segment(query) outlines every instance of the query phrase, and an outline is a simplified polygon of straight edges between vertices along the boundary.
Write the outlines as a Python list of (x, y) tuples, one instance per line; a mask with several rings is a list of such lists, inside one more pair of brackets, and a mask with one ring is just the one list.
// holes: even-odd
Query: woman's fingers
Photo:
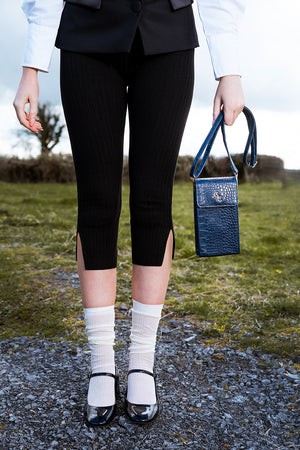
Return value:
[(233, 124), (235, 120), (234, 108), (235, 107), (231, 106), (224, 105), (224, 118), (225, 124), (229, 126), (233, 125)]
[(28, 113), (24, 110), (27, 103), (31, 104), (29, 99), (25, 101), (20, 101), (16, 96), (16, 98), (13, 104), (16, 112), (17, 117), (21, 125), (22, 125), (30, 131), (31, 131), (37, 134), (38, 130), (42, 129), (40, 123), (35, 121), (35, 117), (32, 121)]
[(222, 103), (221, 100), (221, 96), (216, 94), (214, 101), (213, 110), (213, 120), (212, 124), (214, 123), (221, 110)]
[(38, 105), (38, 99), (37, 97), (33, 97), (30, 102), (29, 120), (29, 124), (31, 127), (35, 124), (36, 120)]
[(32, 123), (32, 125), (30, 125), (30, 113), (25, 112), (26, 118), (27, 122), (28, 121), (30, 129), (31, 128), (35, 127), (37, 130), (41, 130), (42, 131), (43, 129), (40, 122), (38, 120), (40, 119), (36, 118), (35, 119)]
[(18, 93), (19, 94), (18, 92), (14, 100), (13, 105), (15, 109), (17, 117), (21, 125), (27, 126), (27, 120), (25, 110), (25, 105), (27, 102), (23, 103), (19, 97)]
[(229, 76), (225, 76), (220, 79), (219, 85), (215, 96), (214, 105), (214, 120), (215, 120), (217, 112), (219, 113), (221, 109), (221, 106), (223, 106), (225, 124), (229, 126), (233, 124), (238, 116), (242, 112), (244, 105), (244, 96), (242, 87), (240, 79), (240, 76), (234, 75)]
[[(14, 100), (13, 105), (15, 109), (17, 117), (21, 125), (25, 127), (29, 130), (35, 133), (42, 129), (41, 125), (39, 123), (36, 118), (38, 106), (39, 90), (38, 80), (37, 75), (38, 71), (33, 68), (24, 67), (22, 76), (15, 99)], [(30, 103), (29, 104), (30, 110), (28, 114), (25, 110), (26, 104)]]
[(238, 109), (233, 105), (225, 106), (224, 104), (224, 116), (225, 124), (230, 126), (233, 125), (237, 117), (242, 110), (243, 109)]
[[(13, 105), (15, 109), (17, 117), (21, 125), (22, 125), (29, 130), (33, 132), (37, 133), (37, 130), (40, 129), (40, 125), (36, 120), (35, 118), (36, 114), (30, 116), (30, 114), (25, 111), (25, 107), (27, 103), (29, 103), (31, 109), (31, 104), (30, 99), (25, 99), (27, 100), (22, 99), (22, 92), (18, 93), (13, 103)], [(39, 127), (36, 127), (38, 123)]]

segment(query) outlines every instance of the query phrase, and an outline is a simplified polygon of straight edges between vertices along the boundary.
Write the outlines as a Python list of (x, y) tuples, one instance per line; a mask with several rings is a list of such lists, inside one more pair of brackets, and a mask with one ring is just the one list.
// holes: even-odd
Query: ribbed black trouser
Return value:
[(194, 49), (169, 53), (144, 56), (140, 35), (137, 31), (130, 53), (100, 54), (85, 54), (61, 50), (61, 96), (72, 149), (77, 181), (78, 209), (77, 232), (80, 236), (86, 270), (115, 268), (117, 264), (117, 242), (121, 200), (123, 157), (123, 142), (126, 111), (128, 106), (130, 132), (129, 163), (132, 263), (151, 267), (162, 265), (167, 239), (171, 229), (173, 233), (173, 259), (175, 247), (175, 239), (172, 218), (172, 195), (174, 176), (180, 145), (193, 94), (194, 76)]

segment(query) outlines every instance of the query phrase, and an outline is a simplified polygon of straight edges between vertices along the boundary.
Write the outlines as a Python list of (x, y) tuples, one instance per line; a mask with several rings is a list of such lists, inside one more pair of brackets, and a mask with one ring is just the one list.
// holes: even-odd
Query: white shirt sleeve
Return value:
[(226, 75), (241, 75), (239, 63), (239, 24), (244, 12), (246, 5), (246, 0), (197, 0), (198, 11), (206, 38), (209, 50), (214, 73), (216, 79)]
[[(197, 0), (199, 14), (207, 41), (216, 80), (222, 76), (234, 74), (240, 75), (239, 59), (238, 54), (238, 25), (245, 8), (246, 0)], [(24, 57), (23, 66), (28, 67), (33, 67), (45, 72), (49, 72), (49, 67), (56, 37), (64, 4), (64, 0), (22, 0), (22, 8), (29, 23)]]
[(23, 64), (24, 67), (32, 67), (48, 73), (55, 41), (64, 4), (63, 0), (23, 0), (21, 6), (26, 16), (29, 23)]

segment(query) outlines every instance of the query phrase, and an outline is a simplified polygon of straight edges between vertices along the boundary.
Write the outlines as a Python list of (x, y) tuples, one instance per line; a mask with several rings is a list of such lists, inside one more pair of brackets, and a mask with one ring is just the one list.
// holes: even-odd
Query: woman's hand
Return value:
[[(39, 91), (38, 76), (38, 70), (33, 68), (23, 67), (23, 72), (21, 80), (13, 103), (19, 122), (25, 127), (29, 130), (37, 134), (39, 130), (43, 130), (41, 125), (36, 118), (38, 106)], [(25, 106), (28, 102), (30, 106), (29, 114), (25, 110)]]
[(214, 100), (213, 115), (213, 123), (223, 107), (225, 123), (227, 125), (233, 125), (237, 117), (242, 111), (245, 104), (243, 89), (241, 84), (241, 80), (239, 75), (229, 75), (220, 78), (218, 87), (215, 96)]

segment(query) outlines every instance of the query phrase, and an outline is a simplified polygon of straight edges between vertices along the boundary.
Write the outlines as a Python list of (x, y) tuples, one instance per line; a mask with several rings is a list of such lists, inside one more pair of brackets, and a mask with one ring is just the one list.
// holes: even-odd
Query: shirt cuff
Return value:
[(25, 67), (31, 67), (35, 68), (44, 72), (48, 72), (50, 64), (55, 41), (58, 29), (36, 24), (30, 21), (28, 28), (28, 31), (24, 58), (22, 66)]
[(212, 35), (206, 37), (207, 41), (213, 68), (215, 77), (218, 80), (220, 77), (228, 75), (241, 75), (240, 63), (239, 58), (239, 53), (238, 36), (233, 33), (220, 33)]

